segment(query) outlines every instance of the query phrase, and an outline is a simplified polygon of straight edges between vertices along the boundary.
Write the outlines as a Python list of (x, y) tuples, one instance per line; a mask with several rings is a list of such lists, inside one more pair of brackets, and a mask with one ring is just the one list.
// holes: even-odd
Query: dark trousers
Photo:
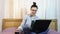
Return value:
[(23, 28), (24, 34), (31, 34), (31, 32), (29, 28)]
[(49, 30), (48, 28), (45, 32), (40, 33), (36, 33), (32, 32), (31, 31), (29, 28), (25, 28), (23, 29), (24, 33), (25, 34), (47, 34)]

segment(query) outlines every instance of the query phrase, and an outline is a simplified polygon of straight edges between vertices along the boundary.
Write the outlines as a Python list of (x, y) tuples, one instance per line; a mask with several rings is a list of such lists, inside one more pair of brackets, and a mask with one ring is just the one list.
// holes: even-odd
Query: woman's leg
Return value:
[(40, 34), (47, 34), (49, 30), (48, 28), (45, 32), (39, 33)]
[(37, 33), (31, 32), (31, 34), (35, 34)]
[(30, 34), (30, 32), (29, 28), (23, 28), (24, 34)]

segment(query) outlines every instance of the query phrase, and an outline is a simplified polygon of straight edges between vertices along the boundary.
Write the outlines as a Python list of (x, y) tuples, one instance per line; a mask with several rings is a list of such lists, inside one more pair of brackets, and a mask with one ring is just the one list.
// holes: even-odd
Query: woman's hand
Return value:
[(23, 34), (23, 30), (16, 30), (17, 33), (22, 34)]

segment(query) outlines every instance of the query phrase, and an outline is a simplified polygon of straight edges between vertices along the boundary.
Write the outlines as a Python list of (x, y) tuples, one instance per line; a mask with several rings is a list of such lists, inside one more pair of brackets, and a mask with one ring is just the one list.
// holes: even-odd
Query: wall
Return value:
[(2, 20), (4, 13), (4, 0), (0, 0), (0, 34), (2, 30)]
[(47, 0), (46, 5), (46, 10), (45, 15), (46, 13), (45, 17), (46, 15), (46, 19), (56, 19), (57, 17), (57, 16), (56, 13), (57, 15), (56, 11), (57, 13), (56, 9), (57, 5), (56, 7), (57, 3), (56, 5), (57, 1), (55, 0)]
[(60, 0), (57, 0), (57, 13), (58, 25), (58, 30), (60, 33)]
[(22, 8), (21, 7), (21, 1), (19, 0), (5, 0), (4, 3), (4, 18), (15, 18), (19, 19), (20, 17), (20, 20), (23, 16), (22, 13), (23, 15), (23, 11), (25, 16), (25, 13), (26, 9)]
[(13, 16), (13, 18), (15, 18), (19, 19), (20, 17), (20, 19), (24, 17), (26, 14), (26, 8), (23, 2), (25, 1), (22, 0), (13, 0), (14, 2), (13, 1), (14, 5), (13, 11), (14, 9), (13, 13), (14, 11)]
[(13, 0), (5, 0), (4, 3), (4, 18), (12, 18), (13, 16)]

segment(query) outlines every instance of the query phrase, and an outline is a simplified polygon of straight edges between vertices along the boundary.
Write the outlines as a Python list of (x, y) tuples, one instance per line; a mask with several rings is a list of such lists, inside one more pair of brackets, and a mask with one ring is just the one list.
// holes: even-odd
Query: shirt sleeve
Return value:
[(24, 25), (27, 18), (27, 14), (24, 19), (23, 17), (23, 20), (21, 24), (17, 29), (18, 30), (23, 30)]

